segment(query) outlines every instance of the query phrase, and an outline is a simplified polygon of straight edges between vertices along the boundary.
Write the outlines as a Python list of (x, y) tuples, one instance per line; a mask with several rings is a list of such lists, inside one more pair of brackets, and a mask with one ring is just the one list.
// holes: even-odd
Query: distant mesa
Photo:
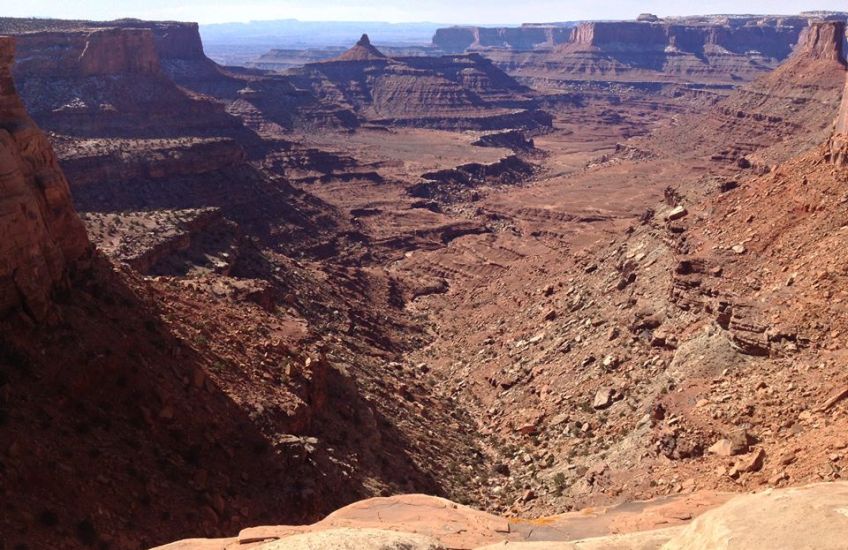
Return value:
[(359, 41), (351, 48), (339, 56), (329, 60), (330, 62), (339, 61), (364, 61), (386, 59), (386, 56), (371, 44), (368, 34), (363, 34)]
[(661, 19), (659, 17), (653, 14), (649, 13), (642, 13), (637, 17), (637, 21), (642, 22), (657, 22)]

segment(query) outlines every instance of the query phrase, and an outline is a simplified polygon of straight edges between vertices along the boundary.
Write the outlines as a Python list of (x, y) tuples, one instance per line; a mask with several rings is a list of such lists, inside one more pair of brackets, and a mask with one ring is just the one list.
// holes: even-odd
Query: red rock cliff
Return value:
[(786, 58), (790, 53), (802, 30), (809, 22), (804, 17), (778, 18), (769, 17), (733, 18), (711, 17), (667, 20), (658, 22), (632, 21), (599, 21), (582, 23), (576, 26), (554, 25), (528, 25), (512, 28), (454, 27), (436, 30), (432, 44), (448, 52), (460, 52), (468, 49), (501, 48), (516, 50), (529, 50), (560, 45), (568, 51), (596, 51), (639, 53), (658, 53), (678, 51), (701, 54), (714, 48), (740, 54), (755, 50), (778, 60)]
[(98, 29), (67, 32), (40, 32), (20, 35), (17, 39), (18, 43), (19, 70), (28, 74), (40, 74), (90, 76), (126, 73), (141, 73), (154, 74), (159, 72), (159, 59), (153, 33), (147, 29)]
[(846, 28), (844, 22), (824, 22), (812, 24), (802, 32), (795, 52), (818, 59), (845, 63), (844, 52), (845, 32)]
[(707, 24), (652, 23), (642, 22), (596, 22), (584, 23), (574, 28), (566, 47), (570, 49), (596, 49), (613, 52), (659, 52), (676, 51), (699, 54), (715, 49), (741, 54), (751, 51), (757, 51), (769, 57), (782, 60), (789, 55), (807, 23), (797, 20), (772, 24), (735, 26), (721, 23)]
[(156, 49), (161, 57), (165, 59), (205, 59), (201, 38), (199, 32), (199, 26), (195, 23), (154, 23), (144, 22), (153, 33), (155, 38)]
[(90, 245), (83, 225), (73, 208), (68, 183), (58, 166), (54, 153), (46, 137), (28, 116), (16, 92), (11, 75), (15, 40), (0, 36), (0, 236), (0, 315), (4, 315), (15, 309), (23, 310), (36, 320), (41, 321), (50, 318), (51, 296), (56, 288), (65, 284), (69, 268), (89, 253)]

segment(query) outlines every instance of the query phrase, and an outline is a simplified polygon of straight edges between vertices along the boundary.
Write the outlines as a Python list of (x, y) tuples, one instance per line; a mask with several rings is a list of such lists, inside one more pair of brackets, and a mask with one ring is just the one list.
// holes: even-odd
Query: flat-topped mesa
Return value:
[(145, 29), (116, 29), (79, 30), (71, 32), (51, 31), (23, 34), (18, 37), (19, 62), (16, 71), (26, 74), (42, 74), (76, 76), (96, 76), (120, 74), (157, 74), (161, 70), (152, 31)]
[(328, 62), (347, 61), (369, 61), (387, 59), (385, 55), (372, 45), (367, 34), (363, 34), (359, 41), (351, 48), (339, 56), (328, 61)]
[(795, 19), (769, 25), (755, 26), (740, 26), (716, 23), (704, 24), (691, 24), (684, 22), (597, 22), (583, 23), (574, 28), (568, 42), (562, 46), (563, 51), (595, 51), (635, 53), (666, 53), (681, 52), (698, 54), (727, 52), (741, 54), (753, 51), (778, 60), (786, 59), (806, 25), (806, 20)]
[(713, 49), (739, 54), (754, 51), (781, 61), (789, 55), (801, 32), (809, 22), (808, 17), (737, 17), (719, 16), (688, 18), (660, 19), (644, 13), (637, 21), (595, 21), (579, 23), (555, 23), (544, 25), (526, 25), (510, 28), (456, 27), (437, 29), (432, 43), (446, 52), (491, 48), (524, 51), (561, 47), (566, 51), (653, 52), (678, 51), (701, 54)]
[(96, 30), (101, 29), (146, 29), (152, 32), (155, 38), (156, 50), (162, 58), (187, 59), (197, 59), (205, 57), (197, 23), (162, 21), (146, 21), (135, 19), (123, 19), (112, 21), (86, 21), (76, 20), (8, 18), (0, 17), (0, 34), (19, 35), (43, 32), (55, 32), (64, 33)]
[(72, 205), (68, 183), (59, 167), (54, 153), (45, 136), (28, 116), (14, 86), (11, 71), (14, 55), (14, 39), (0, 36), (0, 233), (4, 237), (0, 241), (0, 316), (4, 316), (15, 310), (23, 311), (36, 321), (49, 321), (53, 310), (52, 295), (56, 289), (66, 285), (69, 270), (90, 253), (90, 245), (84, 228)]

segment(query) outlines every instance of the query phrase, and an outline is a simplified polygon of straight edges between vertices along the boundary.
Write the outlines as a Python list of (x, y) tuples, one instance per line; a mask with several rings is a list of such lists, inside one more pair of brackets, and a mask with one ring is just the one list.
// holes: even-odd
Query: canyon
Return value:
[(524, 26), (518, 29), (455, 28), (436, 31), (437, 56), (377, 48), (365, 34), (352, 48), (284, 70), (218, 65), (206, 56), (197, 24), (130, 20), (104, 22), (0, 18), (0, 221), (5, 237), (0, 264), (0, 483), (4, 506), (0, 542), (5, 547), (200, 548), (720, 548), (745, 539), (747, 547), (795, 547), (809, 540), (836, 549), (846, 535), (844, 471), (848, 453), (848, 381), (845, 377), (845, 186), (848, 182), (848, 72), (844, 13), (792, 16), (718, 17)]

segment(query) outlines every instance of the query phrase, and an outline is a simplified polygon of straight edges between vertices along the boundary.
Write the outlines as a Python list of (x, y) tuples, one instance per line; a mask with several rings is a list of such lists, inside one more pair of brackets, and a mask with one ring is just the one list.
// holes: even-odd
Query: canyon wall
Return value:
[(169, 59), (206, 59), (197, 23), (171, 23), (137, 22), (150, 29), (154, 36), (157, 51), (162, 58)]
[[(479, 49), (499, 67), (521, 82), (534, 88), (582, 92), (586, 80), (604, 85), (626, 82), (630, 86), (683, 85), (702, 91), (705, 87), (715, 90), (734, 88), (768, 73), (790, 57), (805, 30), (812, 25), (827, 22), (821, 17), (709, 17), (667, 19), (655, 22), (641, 21), (604, 21), (580, 23), (569, 30), (569, 37), (560, 43), (552, 45), (546, 43), (529, 50), (513, 47), (488, 47), (476, 41), (469, 49)], [(848, 16), (841, 14), (828, 18), (836, 22)]]
[(62, 32), (48, 32), (27, 34), (18, 40), (18, 65), (20, 70), (32, 72), (47, 72), (58, 75), (69, 75), (90, 76), (120, 73), (140, 73), (155, 74), (160, 70), (152, 33), (143, 29), (122, 30), (116, 29), (99, 29), (72, 33)]
[(4, 236), (0, 245), (0, 316), (14, 309), (22, 309), (37, 321), (50, 317), (52, 292), (65, 283), (68, 271), (73, 264), (88, 254), (89, 244), (84, 228), (72, 206), (68, 183), (58, 166), (55, 155), (45, 136), (28, 116), (14, 86), (11, 71), (14, 54), (14, 39), (0, 36), (0, 233)]
[(471, 49), (506, 48), (517, 51), (550, 48), (560, 45), (601, 48), (616, 51), (636, 49), (642, 51), (663, 51), (670, 49), (697, 53), (711, 47), (718, 47), (741, 54), (754, 49), (765, 55), (781, 59), (789, 54), (801, 31), (809, 23), (806, 17), (778, 17), (745, 18), (710, 17), (705, 18), (674, 19), (655, 22), (639, 21), (599, 21), (574, 24), (540, 25), (526, 25), (514, 28), (454, 27), (438, 29), (433, 38), (433, 45), (447, 52), (459, 52)]
[(771, 58), (784, 59), (790, 54), (802, 31), (807, 25), (806, 19), (791, 19), (772, 25), (767, 24), (736, 27), (724, 24), (695, 25), (690, 24), (634, 22), (594, 22), (581, 24), (574, 29), (565, 45), (567, 50), (583, 51), (597, 49), (610, 52), (657, 52), (661, 53), (682, 52), (702, 55), (711, 51), (743, 54), (754, 51)]

